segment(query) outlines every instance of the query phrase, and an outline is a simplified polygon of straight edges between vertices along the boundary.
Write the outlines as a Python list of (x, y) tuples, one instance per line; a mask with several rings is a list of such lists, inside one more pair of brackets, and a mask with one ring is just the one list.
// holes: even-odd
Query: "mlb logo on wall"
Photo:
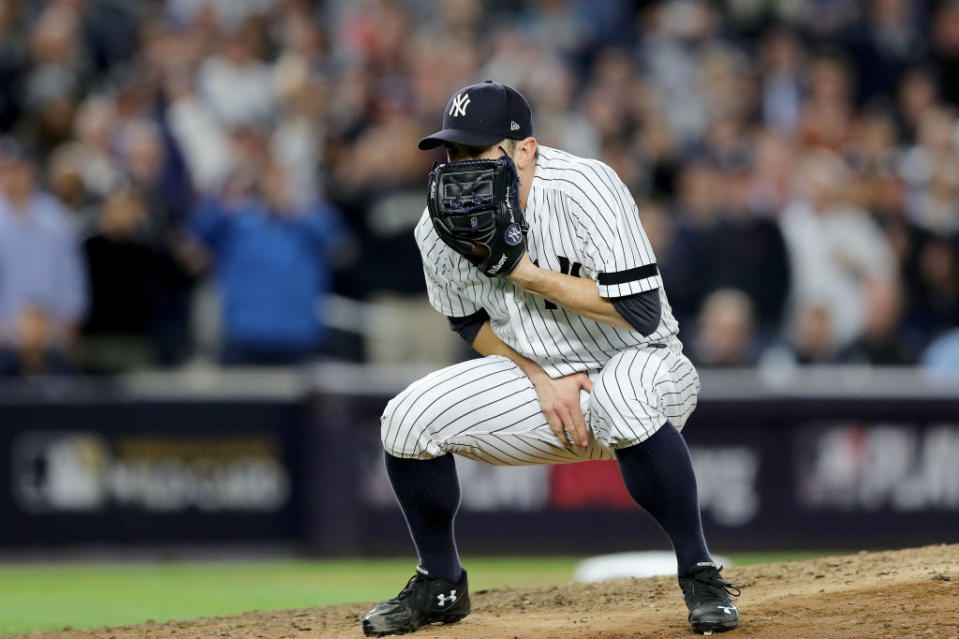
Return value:
[(107, 435), (76, 431), (28, 432), (14, 440), (11, 459), (13, 497), (22, 509), (29, 512), (88, 512), (123, 509), (152, 513), (212, 512), (276, 512), (286, 505), (291, 495), (291, 479), (275, 441), (267, 436), (196, 436), (141, 434)]
[(105, 480), (111, 454), (104, 440), (96, 435), (84, 432), (38, 432), (26, 434), (14, 441), (11, 464), (14, 496), (21, 507), (29, 511), (95, 511), (103, 508), (107, 500)]

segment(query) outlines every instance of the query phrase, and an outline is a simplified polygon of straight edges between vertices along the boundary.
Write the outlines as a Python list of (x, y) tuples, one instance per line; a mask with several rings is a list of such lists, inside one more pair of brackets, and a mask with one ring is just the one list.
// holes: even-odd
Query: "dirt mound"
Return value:
[[(724, 577), (742, 587), (740, 629), (724, 636), (786, 639), (801, 638), (866, 637), (959, 639), (959, 545), (939, 545), (920, 548), (726, 569)], [(509, 589), (475, 592), (472, 596), (474, 612), (458, 625), (424, 627), (411, 637), (475, 639), (618, 639), (692, 637), (685, 619), (686, 613), (674, 578), (626, 579), (594, 584), (570, 584), (528, 589)], [(274, 639), (355, 639), (363, 636), (358, 622), (371, 604), (366, 603), (286, 611), (254, 612), (228, 617), (102, 629), (35, 633), (30, 636), (48, 639), (183, 639), (187, 637)]]

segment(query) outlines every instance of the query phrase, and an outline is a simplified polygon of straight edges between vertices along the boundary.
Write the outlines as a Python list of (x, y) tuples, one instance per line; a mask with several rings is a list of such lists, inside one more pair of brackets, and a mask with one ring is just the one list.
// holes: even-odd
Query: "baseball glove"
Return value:
[(519, 180), (515, 166), (510, 158), (504, 154), (501, 158), (451, 162), (434, 167), (429, 176), (427, 201), (429, 213), (435, 230), (444, 243), (463, 256), (488, 276), (506, 276), (513, 270), (526, 251), (526, 235), (528, 227), (519, 204)]

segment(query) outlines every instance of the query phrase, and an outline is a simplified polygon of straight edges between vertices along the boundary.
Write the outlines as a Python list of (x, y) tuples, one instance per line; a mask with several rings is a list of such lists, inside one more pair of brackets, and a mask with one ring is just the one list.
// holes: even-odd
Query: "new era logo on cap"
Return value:
[(443, 120), (443, 129), (419, 141), (419, 148), (425, 150), (447, 143), (453, 143), (476, 147), (489, 147), (506, 139), (523, 139), (533, 134), (532, 116), (528, 102), (522, 94), (510, 87), (489, 80), (463, 88), (454, 94), (447, 105)]

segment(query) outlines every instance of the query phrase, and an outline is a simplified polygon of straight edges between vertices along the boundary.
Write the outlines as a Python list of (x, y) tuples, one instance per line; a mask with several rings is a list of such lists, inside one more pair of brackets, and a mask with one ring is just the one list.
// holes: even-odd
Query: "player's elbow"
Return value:
[(459, 335), (468, 345), (473, 346), (480, 331), (484, 323), (489, 320), (489, 315), (483, 308), (469, 316), (459, 317), (448, 316), (447, 318), (451, 329)]
[(662, 312), (659, 289), (622, 297), (614, 298), (611, 301), (618, 314), (635, 330), (645, 336), (650, 335), (656, 331), (660, 324)]

